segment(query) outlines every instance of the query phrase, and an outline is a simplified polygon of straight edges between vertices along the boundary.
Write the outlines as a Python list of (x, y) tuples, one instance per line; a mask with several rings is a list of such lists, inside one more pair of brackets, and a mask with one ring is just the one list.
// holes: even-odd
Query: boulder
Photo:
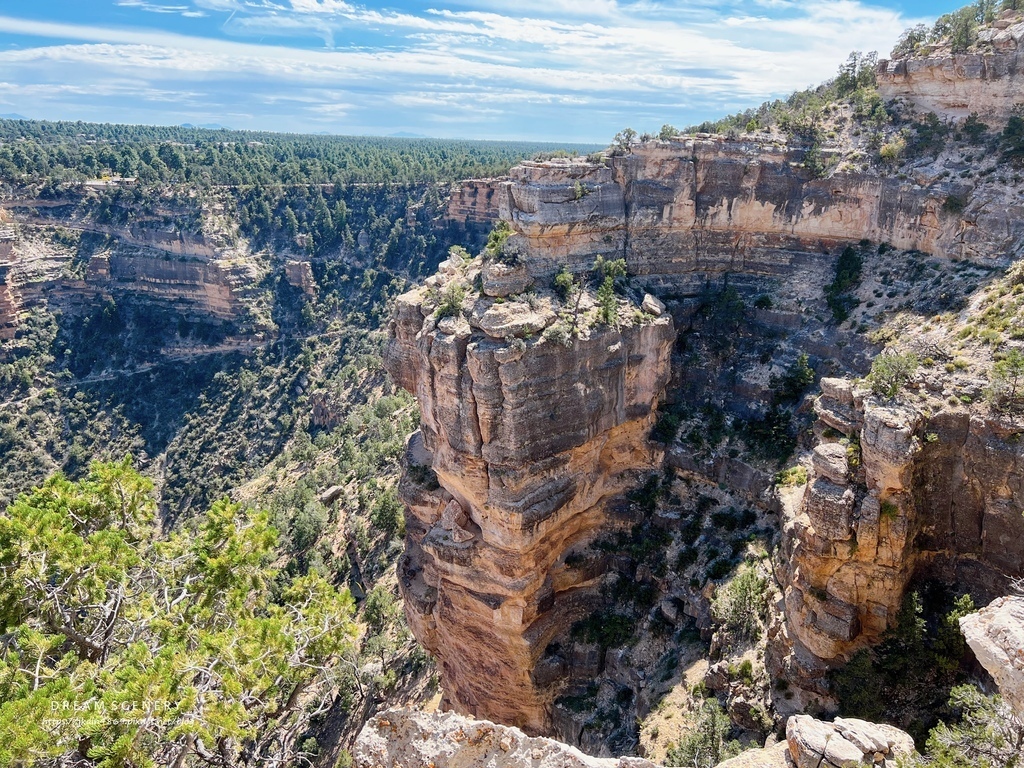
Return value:
[(787, 722), (786, 737), (790, 755), (797, 768), (853, 768), (867, 764), (882, 766), (895, 766), (899, 757), (911, 755), (914, 749), (913, 739), (906, 733), (892, 726), (875, 724), (862, 720), (838, 718), (834, 723), (823, 722), (807, 715), (795, 715)]
[(576, 748), (551, 739), (530, 737), (517, 728), (501, 725), (485, 720), (476, 720), (451, 713), (427, 713), (409, 709), (395, 708), (369, 719), (358, 736), (353, 751), (355, 768), (481, 768), (656, 768), (650, 761), (638, 757), (600, 758), (588, 756)]
[(491, 261), (484, 266), (482, 272), (482, 288), (485, 295), (493, 297), (505, 297), (524, 292), (533, 284), (533, 280), (523, 263), (518, 262), (515, 266), (496, 261)]
[(1024, 596), (1001, 597), (980, 611), (961, 618), (959, 623), (968, 644), (974, 652), (979, 661), (992, 676), (1006, 702), (1019, 714), (1024, 713)]

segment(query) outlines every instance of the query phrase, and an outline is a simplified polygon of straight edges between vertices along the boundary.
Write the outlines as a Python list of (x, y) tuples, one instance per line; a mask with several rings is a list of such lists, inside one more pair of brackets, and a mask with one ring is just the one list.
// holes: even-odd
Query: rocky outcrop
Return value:
[(477, 768), (485, 765), (506, 768), (655, 768), (653, 763), (637, 757), (609, 758), (591, 757), (568, 745), (546, 738), (530, 737), (518, 729), (483, 720), (473, 720), (450, 713), (429, 714), (407, 709), (392, 709), (370, 719), (359, 734), (353, 753), (355, 768), (391, 768), (398, 765), (407, 768)]
[(867, 722), (862, 720), (838, 718), (832, 723), (823, 722), (806, 715), (797, 715), (788, 719), (786, 733), (789, 754), (796, 768), (822, 768), (827, 765), (836, 768), (852, 768), (865, 765), (888, 766), (893, 767), (899, 764), (901, 757), (908, 757), (914, 753), (914, 741), (910, 735), (892, 726)]
[(981, 611), (960, 619), (960, 627), (969, 645), (980, 662), (993, 677), (1003, 698), (1018, 715), (1024, 715), (1024, 596), (998, 598)]
[[(644, 314), (635, 303), (617, 327), (599, 323), (582, 328), (578, 336), (546, 334), (564, 311), (552, 293), (534, 285), (535, 294), (512, 301), (480, 295), (466, 300), (454, 316), (440, 317), (437, 300), (455, 285), (473, 285), (481, 271), (480, 260), (467, 265), (454, 255), (427, 286), (398, 298), (385, 363), (394, 380), (419, 398), (422, 430), (410, 441), (402, 493), (407, 505), (407, 554), (400, 569), (407, 616), (415, 636), (440, 659), (446, 696), (459, 711), (518, 725), (533, 733), (549, 729), (552, 701), (570, 670), (571, 660), (544, 651), (573, 624), (595, 608), (604, 564), (570, 565), (566, 558), (600, 536), (631, 521), (616, 510), (622, 491), (638, 482), (638, 472), (656, 467), (662, 457), (646, 439), (669, 376), (669, 357), (674, 338), (672, 317)], [(428, 471), (438, 483), (422, 482)]]
[(316, 284), (313, 273), (311, 263), (307, 261), (302, 261), (290, 260), (285, 263), (284, 268), (285, 280), (292, 286), (301, 290), (308, 296), (316, 296)]
[(868, 239), (942, 256), (989, 260), (1024, 241), (1024, 227), (1009, 213), (971, 218), (971, 227), (941, 211), (951, 193), (967, 197), (967, 187), (938, 180), (925, 186), (909, 185), (898, 178), (862, 173), (837, 173), (826, 179), (814, 178), (800, 166), (806, 149), (772, 143), (709, 137), (645, 143), (629, 153), (596, 164), (582, 160), (523, 164), (511, 170), (508, 193), (502, 196), (502, 217), (513, 222), (528, 269), (536, 276), (550, 277), (563, 265), (575, 273), (588, 268), (597, 255), (625, 258), (629, 272), (666, 291), (691, 290), (710, 274), (786, 278), (801, 272), (837, 245)]
[[(914, 569), (909, 491), (913, 473), (913, 461), (921, 449), (916, 435), (922, 418), (911, 409), (884, 405), (855, 391), (848, 381), (824, 379), (821, 383), (823, 393), (814, 407), (821, 421), (835, 429), (841, 427), (857, 441), (852, 449), (836, 442), (818, 445), (813, 454), (811, 479), (802, 492), (784, 494), (784, 542), (787, 572), (781, 575), (785, 588), (786, 623), (794, 641), (819, 659), (832, 660), (848, 652), (859, 643), (881, 634), (899, 609), (905, 585)], [(861, 467), (850, 467), (852, 456)]]
[(1020, 474), (1024, 452), (997, 417), (972, 416), (965, 410), (928, 417), (911, 406), (882, 403), (846, 379), (823, 379), (815, 411), (822, 423), (850, 438), (846, 445), (828, 441), (814, 448), (809, 481), (805, 489), (783, 494), (785, 563), (780, 579), (784, 585), (787, 641), (776, 646), (789, 649), (789, 672), (778, 662), (774, 673), (812, 681), (811, 671), (822, 660), (842, 661), (858, 648), (879, 638), (899, 609), (906, 586), (915, 570), (939, 561), (948, 578), (982, 596), (1005, 590), (1011, 577), (1024, 575), (1024, 475)]
[(988, 28), (981, 30), (977, 52), (953, 54), (947, 50), (938, 50), (909, 58), (879, 61), (876, 73), (879, 91), (884, 100), (901, 99), (920, 112), (934, 112), (942, 118), (962, 119), (973, 113), (991, 123), (1005, 123), (1015, 105), (1021, 101), (1021, 92), (1024, 87), (1024, 15), (1010, 11)]
[[(479, 766), (501, 766), (507, 768), (655, 768), (650, 761), (637, 757), (605, 758), (591, 757), (568, 745), (545, 738), (529, 737), (518, 729), (483, 720), (474, 720), (451, 713), (427, 713), (406, 709), (392, 709), (370, 719), (359, 734), (353, 753), (355, 768), (388, 768), (399, 765), (409, 768), (475, 768)], [(786, 740), (765, 748), (748, 750), (719, 764), (716, 768), (856, 768), (867, 765), (883, 768), (894, 768), (900, 761), (914, 754), (914, 741), (908, 734), (892, 726), (853, 719), (837, 718), (832, 724), (804, 715), (789, 718), (786, 728)]]

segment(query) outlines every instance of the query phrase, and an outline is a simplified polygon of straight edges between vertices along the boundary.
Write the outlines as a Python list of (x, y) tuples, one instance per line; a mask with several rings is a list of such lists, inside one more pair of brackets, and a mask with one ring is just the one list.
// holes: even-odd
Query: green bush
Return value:
[(826, 300), (836, 322), (841, 323), (847, 319), (851, 311), (860, 302), (849, 293), (860, 284), (863, 262), (861, 255), (851, 246), (846, 246), (836, 261), (834, 279), (825, 289)]
[(462, 305), (466, 296), (466, 290), (464, 286), (457, 282), (450, 282), (443, 291), (438, 307), (435, 311), (435, 318), (439, 320), (448, 317), (458, 316), (462, 311)]
[(779, 472), (775, 477), (776, 484), (785, 487), (791, 487), (805, 485), (808, 481), (808, 474), (806, 469), (802, 466), (798, 465)]
[(756, 641), (760, 637), (767, 610), (767, 581), (753, 566), (743, 565), (732, 579), (721, 587), (717, 592), (711, 606), (713, 618), (731, 635), (738, 640)]
[(867, 379), (870, 385), (872, 393), (879, 397), (892, 398), (896, 397), (904, 386), (912, 379), (918, 367), (919, 362), (917, 356), (912, 353), (883, 352), (874, 359)]
[(814, 369), (809, 366), (809, 359), (807, 354), (800, 354), (796, 361), (791, 364), (782, 375), (772, 374), (769, 379), (769, 385), (773, 392), (773, 399), (779, 403), (793, 403), (799, 400), (808, 386), (814, 383), (815, 375)]
[(684, 766), (688, 768), (713, 768), (723, 761), (740, 753), (743, 749), (738, 741), (727, 740), (731, 730), (730, 719), (716, 699), (705, 699), (701, 703), (695, 728), (681, 739), (678, 745), (671, 746), (667, 751), (665, 766)]

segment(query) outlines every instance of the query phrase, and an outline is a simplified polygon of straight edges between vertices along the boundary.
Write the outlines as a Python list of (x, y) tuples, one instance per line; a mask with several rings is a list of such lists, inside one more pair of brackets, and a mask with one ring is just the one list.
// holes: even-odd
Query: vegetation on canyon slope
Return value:
[[(94, 765), (164, 764), (248, 764), (268, 749), (296, 756), (293, 763), (333, 767), (367, 715), (386, 701), (427, 699), (435, 694), (431, 660), (411, 641), (395, 596), (395, 564), (404, 522), (395, 487), (404, 440), (417, 421), (411, 398), (393, 388), (380, 365), (390, 302), (409, 282), (430, 273), (452, 244), (473, 245), (476, 235), (445, 224), (448, 185), (429, 182), (499, 172), (539, 147), (528, 145), (277, 136), (173, 129), (4, 121), (0, 124), (0, 167), (22, 248), (63, 265), (59, 280), (81, 280), (92, 255), (115, 253), (131, 258), (141, 250), (120, 241), (123, 231), (171, 231), (217, 244), (257, 268), (235, 318), (226, 321), (126, 290), (94, 302), (63, 301), (59, 293), (27, 310), (0, 355), (0, 487), (10, 556), (1, 563), (4, 585), (17, 585), (24, 569), (63, 569), (72, 563), (39, 558), (38, 548), (54, 550), (57, 533), (98, 597), (51, 595), (45, 573), (39, 595), (13, 595), (6, 604), (0, 718), (0, 764), (48, 764), (76, 753)], [(197, 606), (202, 556), (203, 530), (227, 515), (240, 535), (261, 532), (248, 551), (262, 579), (235, 611)], [(254, 630), (282, 621), (299, 586), (331, 598), (330, 625), (345, 629), (332, 647), (285, 633), (257, 668), (228, 652), (249, 653), (223, 641), (243, 623)], [(100, 527), (67, 515), (84, 506), (106, 521), (95, 499), (98, 476), (113, 476), (139, 490), (142, 521)], [(103, 658), (80, 658), (73, 641), (49, 624), (46, 600), (59, 600), (73, 623), (114, 630)], [(143, 698), (171, 708), (148, 723), (114, 716), (114, 704)], [(95, 614), (110, 597), (129, 587), (141, 602), (111, 624)], [(310, 260), (313, 293), (305, 293), (282, 278), (287, 259)], [(137, 174), (135, 184), (81, 187), (79, 179)], [(42, 716), (57, 702), (59, 738), (42, 738)], [(99, 547), (116, 545), (125, 557), (97, 573)], [(201, 681), (207, 693), (178, 697), (198, 684), (188, 669), (225, 669)], [(297, 703), (280, 697), (290, 675), (305, 675)], [(95, 695), (99, 708), (85, 716), (63, 708)], [(162, 688), (145, 682), (153, 658), (167, 678)], [(209, 633), (189, 617), (203, 608)], [(158, 583), (169, 599), (154, 604)], [(196, 260), (166, 253), (167, 263)], [(52, 537), (33, 522), (46, 518)], [(119, 462), (93, 467), (96, 458)]]

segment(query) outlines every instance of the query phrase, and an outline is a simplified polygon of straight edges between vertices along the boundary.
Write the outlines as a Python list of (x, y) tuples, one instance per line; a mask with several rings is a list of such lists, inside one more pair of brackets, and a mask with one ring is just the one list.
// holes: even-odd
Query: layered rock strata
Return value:
[(449, 201), (446, 218), (449, 222), (468, 229), (488, 229), (499, 219), (498, 194), (505, 179), (474, 179), (462, 181), (453, 187)]
[(988, 122), (1005, 123), (1015, 105), (1021, 102), (1021, 94), (1024, 87), (1024, 13), (1008, 11), (990, 27), (980, 30), (978, 52), (953, 54), (949, 52), (935, 51), (911, 58), (879, 61), (876, 73), (879, 90), (884, 100), (901, 99), (920, 112), (934, 112), (942, 118), (962, 119), (974, 112)]
[(947, 257), (990, 261), (1017, 248), (1024, 241), (1019, 202), (1001, 210), (968, 207), (963, 217), (946, 214), (942, 206), (950, 195), (967, 198), (970, 190), (961, 183), (936, 180), (920, 185), (867, 173), (840, 173), (826, 179), (814, 178), (800, 166), (806, 149), (774, 143), (708, 137), (646, 143), (626, 155), (609, 158), (605, 164), (580, 161), (525, 163), (513, 169), (500, 200), (502, 214), (519, 233), (512, 244), (528, 257), (523, 260), (533, 276), (549, 278), (563, 265), (575, 273), (589, 268), (597, 255), (625, 258), (628, 271), (666, 292), (696, 287), (710, 274), (784, 279), (802, 271), (838, 246), (866, 239)]
[[(846, 379), (825, 379), (814, 410), (823, 424), (851, 439), (850, 443), (824, 442), (814, 449), (807, 487), (783, 493), (785, 558), (780, 580), (785, 586), (785, 626), (790, 644), (779, 642), (775, 648), (791, 648), (790, 664), (804, 671), (797, 679), (814, 680), (805, 673), (823, 661), (841, 661), (858, 648), (878, 639), (898, 611), (907, 585), (916, 570), (937, 562), (951, 580), (983, 597), (1003, 591), (1012, 577), (1024, 575), (1024, 450), (998, 418), (983, 418), (966, 410), (945, 411), (931, 418), (909, 406), (882, 403)], [(780, 666), (774, 670), (777, 675), (794, 675)]]
[[(598, 583), (608, 563), (571, 566), (566, 558), (599, 536), (631, 522), (617, 511), (617, 498), (662, 457), (646, 439), (667, 382), (674, 329), (670, 316), (648, 314), (635, 305), (619, 327), (599, 324), (583, 330), (578, 337), (556, 337), (543, 332), (558, 321), (557, 298), (539, 288), (532, 298), (506, 299), (482, 295), (464, 301), (457, 316), (440, 318), (436, 297), (458, 284), (486, 284), (479, 260), (468, 266), (453, 256), (427, 286), (398, 298), (385, 364), (396, 382), (417, 396), (422, 416), (420, 432), (411, 439), (402, 491), (407, 507), (407, 554), (400, 571), (408, 619), (415, 636), (440, 659), (446, 695), (459, 711), (496, 719), (536, 733), (549, 729), (554, 685), (569, 673), (568, 660), (545, 653), (552, 641), (596, 607)], [(436, 473), (437, 485), (423, 478)]]

